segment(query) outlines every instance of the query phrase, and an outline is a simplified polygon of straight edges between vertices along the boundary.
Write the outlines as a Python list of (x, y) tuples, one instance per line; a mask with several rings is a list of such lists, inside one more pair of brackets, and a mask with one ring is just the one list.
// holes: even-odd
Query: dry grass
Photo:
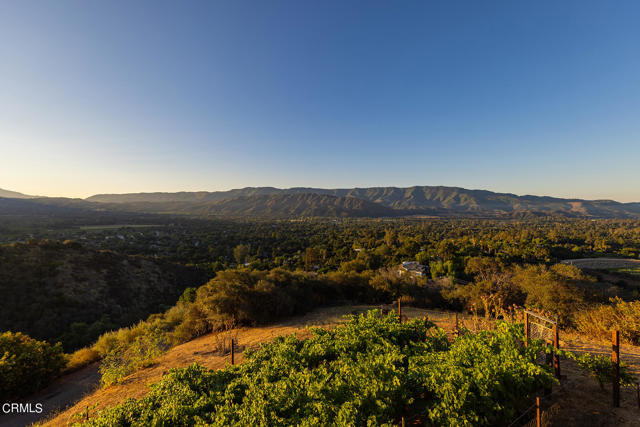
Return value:
[(91, 348), (83, 348), (76, 351), (70, 355), (65, 369), (65, 373), (69, 373), (74, 372), (86, 366), (99, 360), (100, 356), (98, 352)]

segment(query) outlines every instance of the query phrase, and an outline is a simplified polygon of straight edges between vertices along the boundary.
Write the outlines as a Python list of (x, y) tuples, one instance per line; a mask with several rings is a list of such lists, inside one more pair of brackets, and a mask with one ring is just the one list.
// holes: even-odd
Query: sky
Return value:
[(82, 197), (98, 193), (217, 190), (254, 186), (339, 188), (385, 186), (442, 185), (524, 194), (640, 202), (640, 1), (568, 1), (328, 1), (132, 1), (5, 0), (0, 2), (0, 188), (36, 195)]

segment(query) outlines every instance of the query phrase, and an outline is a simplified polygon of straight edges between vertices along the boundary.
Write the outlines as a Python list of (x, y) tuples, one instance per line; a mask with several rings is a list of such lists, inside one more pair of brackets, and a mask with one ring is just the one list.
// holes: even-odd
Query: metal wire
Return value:
[[(515, 419), (506, 427), (512, 427), (533, 409), (535, 409), (537, 405), (537, 403), (535, 403), (529, 407), (525, 410)], [(536, 396), (539, 397), (541, 402), (544, 400), (547, 400), (553, 396), (559, 394), (558, 390), (557, 390), (547, 395), (540, 396)]]

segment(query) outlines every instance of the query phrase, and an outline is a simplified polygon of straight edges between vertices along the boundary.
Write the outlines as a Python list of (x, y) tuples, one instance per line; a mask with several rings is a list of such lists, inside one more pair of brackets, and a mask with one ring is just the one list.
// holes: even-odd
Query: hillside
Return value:
[(103, 331), (131, 324), (175, 303), (186, 287), (202, 285), (208, 278), (194, 269), (146, 258), (125, 256), (110, 252), (89, 250), (76, 243), (40, 242), (42, 243), (0, 245), (0, 298), (3, 308), (0, 312), (0, 331), (8, 330), (24, 332), (33, 337), (53, 342), (61, 340), (67, 351), (93, 342)]
[[(89, 407), (89, 417), (93, 418), (102, 410), (124, 402), (128, 398), (139, 399), (148, 394), (150, 384), (158, 383), (172, 368), (184, 368), (196, 363), (213, 370), (222, 369), (230, 363), (229, 354), (215, 352), (219, 339), (217, 334), (209, 334), (183, 344), (172, 349), (147, 368), (136, 371), (119, 384), (97, 389), (78, 401), (70, 400), (73, 405), (44, 422), (45, 426), (67, 425), (76, 417), (85, 415)], [(622, 396), (622, 407), (612, 411), (610, 404), (610, 389), (601, 390), (594, 379), (588, 377), (573, 365), (563, 361), (563, 373), (566, 377), (559, 388), (552, 408), (547, 407), (553, 415), (553, 425), (635, 425), (637, 414), (634, 390), (624, 388)], [(242, 328), (236, 331), (239, 352), (236, 356), (236, 363), (243, 363), (245, 359), (241, 352), (247, 349), (255, 349), (278, 336), (296, 333), (299, 338), (308, 338), (310, 334), (309, 326), (328, 328), (344, 322), (343, 315), (375, 308), (370, 306), (341, 306), (319, 309), (305, 315), (262, 327)], [(474, 319), (470, 316), (456, 315), (451, 312), (406, 308), (405, 312), (409, 319), (426, 317), (451, 334), (458, 316), (458, 322), (473, 330)], [(86, 384), (74, 378), (67, 379), (63, 377), (33, 399), (47, 403), (46, 407), (53, 408), (60, 404), (59, 396), (73, 393), (77, 388), (86, 389)], [(609, 354), (611, 347), (591, 342), (586, 342), (563, 333), (561, 340), (562, 347), (581, 353), (586, 352)], [(640, 366), (640, 348), (626, 345), (622, 349), (622, 357), (636, 373)], [(25, 415), (9, 420), (17, 423), (37, 420), (38, 415)], [(95, 371), (95, 367), (89, 366), (84, 377)], [(586, 401), (591, 411), (584, 411)]]
[(415, 186), (410, 188), (382, 187), (343, 189), (297, 188), (281, 189), (270, 187), (246, 188), (214, 192), (142, 193), (94, 195), (85, 199), (51, 198), (36, 198), (28, 200), (11, 198), (0, 198), (0, 216), (9, 215), (84, 217), (117, 217), (147, 214), (171, 214), (197, 216), (254, 217), (275, 218), (306, 217), (385, 217), (415, 215), (423, 215), (449, 217), (476, 217), (517, 218), (541, 216), (555, 216), (589, 218), (640, 218), (640, 203), (621, 203), (610, 200), (596, 200), (566, 199), (531, 195), (519, 196), (514, 194), (440, 186)]
[(25, 195), (25, 194), (13, 191), (7, 190), (0, 188), (0, 197), (4, 198), (8, 198), (25, 199), (32, 198), (36, 196), (33, 196)]
[(111, 209), (121, 208), (132, 211), (204, 216), (251, 217), (277, 218), (298, 217), (373, 217), (400, 216), (407, 211), (395, 209), (353, 197), (338, 197), (334, 196), (308, 193), (294, 194), (263, 195), (245, 196), (206, 202), (148, 202), (126, 203), (118, 205), (112, 203), (108, 205)]
[[(407, 188), (385, 187), (342, 189), (297, 188), (279, 189), (270, 187), (248, 188), (217, 192), (137, 193), (117, 195), (109, 194), (90, 196), (87, 201), (114, 204), (124, 204), (130, 209), (153, 212), (170, 207), (185, 213), (228, 215), (253, 215), (267, 212), (271, 215), (305, 215), (307, 211), (322, 217), (326, 211), (331, 214), (335, 207), (347, 199), (355, 199), (370, 203), (355, 209), (336, 209), (344, 216), (386, 216), (411, 214), (482, 216), (560, 215), (572, 217), (627, 218), (640, 216), (640, 203), (621, 203), (609, 200), (598, 200), (566, 199), (531, 195), (519, 196), (508, 193), (497, 193), (489, 191), (437, 186), (416, 186)], [(313, 205), (313, 209), (302, 209), (303, 214), (297, 208), (273, 207), (277, 203), (287, 203), (296, 199), (283, 197), (295, 195), (308, 198), (309, 194), (335, 197), (339, 200), (316, 198), (309, 202)], [(380, 213), (373, 206), (388, 208)], [(235, 202), (220, 203), (231, 200)]]

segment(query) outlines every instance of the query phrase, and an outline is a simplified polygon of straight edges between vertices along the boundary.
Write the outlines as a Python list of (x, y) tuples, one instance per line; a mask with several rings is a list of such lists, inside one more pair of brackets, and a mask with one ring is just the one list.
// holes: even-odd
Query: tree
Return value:
[(234, 248), (233, 252), (234, 258), (238, 264), (243, 264), (245, 263), (249, 253), (249, 248), (248, 246), (243, 244), (239, 244)]
[(305, 270), (311, 270), (314, 266), (319, 264), (321, 259), (321, 255), (318, 249), (312, 247), (308, 247), (305, 251), (303, 255), (303, 261), (305, 266)]
[(14, 333), (8, 331), (0, 334), (0, 400), (4, 400), (25, 395), (43, 388), (53, 379), (59, 375), (66, 364), (66, 360), (60, 343), (51, 345), (45, 341), (38, 341), (20, 332)]

